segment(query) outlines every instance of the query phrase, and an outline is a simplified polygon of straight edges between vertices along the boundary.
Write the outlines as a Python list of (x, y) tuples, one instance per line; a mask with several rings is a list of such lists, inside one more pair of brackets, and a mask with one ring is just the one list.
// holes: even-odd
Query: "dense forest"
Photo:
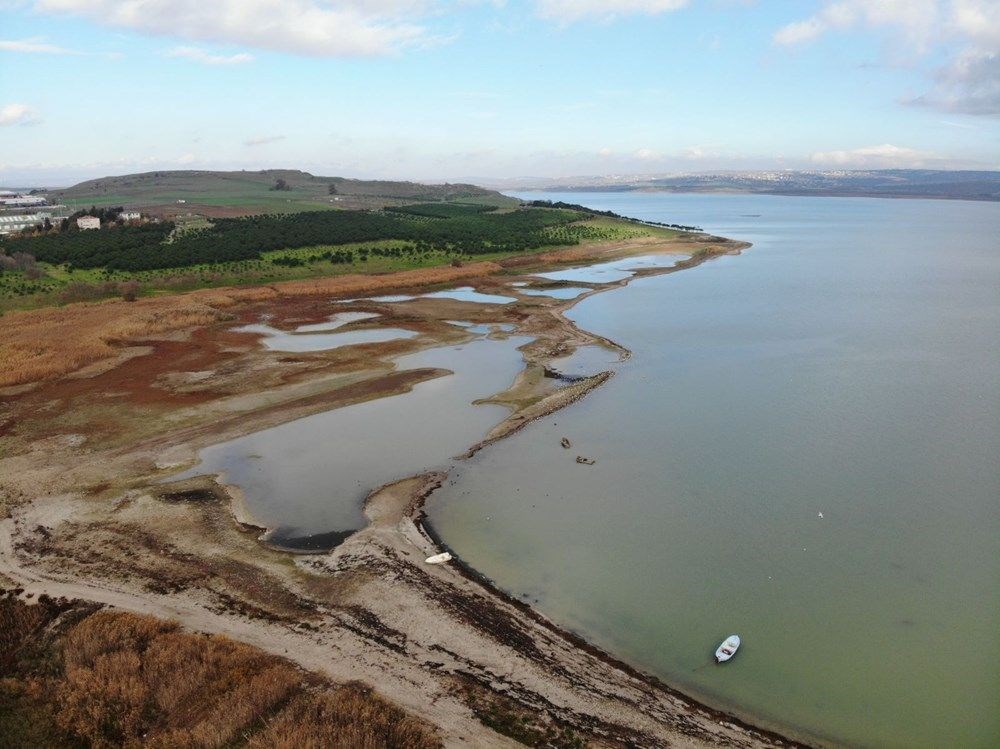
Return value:
[(38, 261), (78, 268), (106, 268), (110, 270), (137, 271), (256, 259), (265, 251), (388, 240), (406, 240), (418, 251), (435, 251), (466, 255), (533, 250), (551, 244), (574, 244), (577, 240), (567, 236), (556, 237), (544, 230), (573, 222), (585, 216), (580, 211), (559, 209), (495, 212), (477, 205), (433, 204), (405, 206), (384, 212), (359, 211), (324, 211), (215, 220), (209, 229), (174, 234), (171, 222), (131, 226), (112, 226), (96, 231), (73, 231), (7, 239), (0, 247), (7, 254), (18, 252), (34, 256)]
[(436, 218), (452, 218), (496, 211), (495, 207), (488, 205), (476, 205), (456, 203), (426, 203), (400, 206), (396, 207), (388, 207), (384, 210), (395, 213)]

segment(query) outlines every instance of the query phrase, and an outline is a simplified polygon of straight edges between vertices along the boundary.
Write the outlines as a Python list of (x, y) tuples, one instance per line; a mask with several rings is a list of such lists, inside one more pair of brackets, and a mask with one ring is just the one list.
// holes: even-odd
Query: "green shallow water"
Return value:
[[(712, 704), (831, 743), (879, 747), (1000, 746), (1000, 468), (1000, 204), (962, 202), (642, 194), (547, 195), (647, 219), (688, 224), (755, 243), (746, 253), (587, 298), (569, 313), (580, 326), (610, 337), (634, 351), (609, 383), (583, 400), (462, 462), (427, 505), (431, 522), (444, 541), (467, 562), (563, 625)], [(720, 640), (735, 631), (745, 644), (732, 664), (702, 668)], [(596, 457), (594, 467), (575, 464), (576, 454)], [(561, 436), (572, 439), (573, 450), (561, 449)]]

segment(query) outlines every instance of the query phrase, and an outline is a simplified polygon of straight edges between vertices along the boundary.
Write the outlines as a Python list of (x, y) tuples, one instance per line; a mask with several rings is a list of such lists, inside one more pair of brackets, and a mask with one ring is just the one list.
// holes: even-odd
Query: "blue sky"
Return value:
[(1000, 2), (989, 0), (215, 0), (0, 0), (0, 183), (66, 183), (99, 175), (176, 168), (302, 168), (319, 174), (433, 180), (791, 168), (1000, 168)]

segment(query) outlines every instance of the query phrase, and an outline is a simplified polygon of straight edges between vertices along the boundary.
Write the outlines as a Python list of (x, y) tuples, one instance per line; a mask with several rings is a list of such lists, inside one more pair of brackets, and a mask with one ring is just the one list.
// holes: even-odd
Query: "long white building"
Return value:
[(46, 197), (37, 195), (7, 195), (5, 196), (0, 196), (0, 206), (7, 207), (30, 207), (47, 205), (48, 201)]
[(54, 224), (62, 220), (62, 217), (54, 216), (52, 212), (48, 211), (42, 212), (20, 213), (0, 215), (0, 235), (15, 233), (30, 229), (43, 224), (47, 219)]

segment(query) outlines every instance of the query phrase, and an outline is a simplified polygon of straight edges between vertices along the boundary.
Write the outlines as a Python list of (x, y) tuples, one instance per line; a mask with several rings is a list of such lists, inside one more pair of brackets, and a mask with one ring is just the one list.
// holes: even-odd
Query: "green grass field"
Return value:
[[(104, 207), (121, 205), (138, 207), (173, 206), (183, 211), (184, 205), (214, 207), (238, 212), (241, 208), (254, 213), (267, 212), (281, 213), (342, 208), (376, 208), (420, 201), (457, 201), (505, 207), (516, 205), (517, 200), (471, 185), (422, 185), (417, 183), (352, 180), (336, 177), (324, 177), (293, 170), (270, 170), (259, 172), (168, 171), (95, 179), (50, 194), (51, 199), (73, 208)], [(288, 190), (273, 190), (278, 179), (284, 180)], [(330, 185), (338, 192), (330, 195)]]

